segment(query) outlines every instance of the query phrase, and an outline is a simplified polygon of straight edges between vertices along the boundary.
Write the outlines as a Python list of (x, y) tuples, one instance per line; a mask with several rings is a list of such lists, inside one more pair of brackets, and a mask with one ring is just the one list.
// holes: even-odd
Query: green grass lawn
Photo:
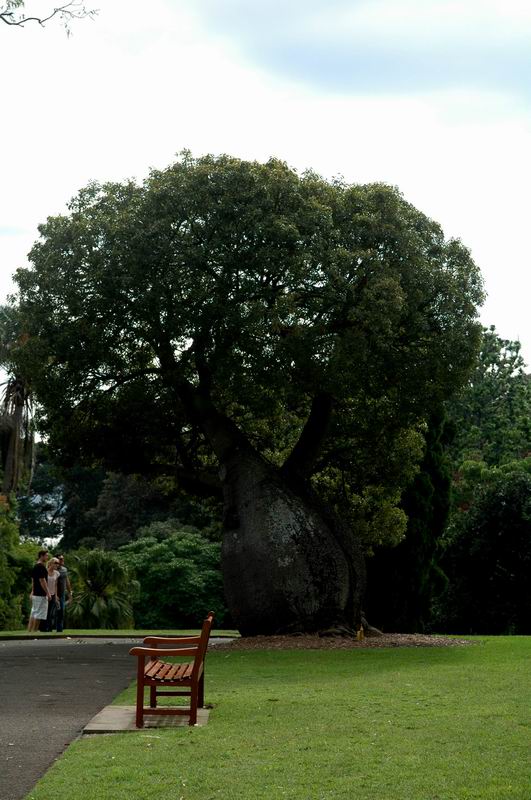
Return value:
[[(81, 738), (74, 742), (27, 797), (35, 800), (69, 796), (81, 800), (197, 800), (252, 800), (270, 798), (305, 800), (344, 798), (350, 800), (531, 800), (531, 637), (493, 637), (467, 648), (358, 649), (350, 651), (212, 651), (207, 658), (206, 701), (214, 703), (208, 726)], [(120, 704), (134, 704), (133, 687), (117, 698)]]

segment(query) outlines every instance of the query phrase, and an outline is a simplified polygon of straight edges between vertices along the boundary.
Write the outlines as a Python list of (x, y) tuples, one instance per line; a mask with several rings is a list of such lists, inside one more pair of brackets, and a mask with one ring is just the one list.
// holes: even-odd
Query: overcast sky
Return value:
[[(384, 181), (398, 186), (409, 201), (441, 223), (447, 235), (460, 238), (471, 250), (484, 275), (488, 298), (481, 315), (484, 324), (494, 324), (504, 338), (520, 338), (526, 360), (531, 363), (529, 196), (531, 189), (531, 2), (523, 0), (241, 0), (89, 0), (86, 5), (101, 9), (96, 19), (76, 22), (68, 39), (58, 23), (49, 22), (44, 30), (28, 23), (24, 29), (0, 26), (0, 64), (2, 79), (0, 139), (0, 301), (12, 290), (10, 275), (22, 264), (42, 220), (63, 210), (68, 199), (90, 180), (143, 178), (150, 167), (165, 167), (182, 148), (263, 160), (274, 154), (300, 170), (310, 166), (327, 177), (341, 174), (350, 182)], [(54, 0), (35, 0), (26, 4), (28, 12), (48, 10)]]

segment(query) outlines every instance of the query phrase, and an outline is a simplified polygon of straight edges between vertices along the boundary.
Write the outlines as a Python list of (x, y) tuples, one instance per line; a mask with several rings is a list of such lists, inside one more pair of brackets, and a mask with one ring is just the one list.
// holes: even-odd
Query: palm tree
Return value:
[(1, 492), (6, 496), (20, 489), (22, 482), (30, 484), (34, 460), (34, 442), (33, 403), (30, 382), (27, 376), (21, 374), (16, 361), (17, 350), (27, 337), (20, 331), (20, 324), (12, 307), (3, 305), (0, 309), (0, 369), (5, 375), (0, 401), (0, 460), (3, 472)]
[(95, 550), (74, 557), (73, 578), (76, 588), (75, 599), (68, 608), (70, 619), (77, 627), (96, 628), (131, 628), (134, 624), (132, 604), (138, 593), (138, 582), (133, 579), (128, 569), (120, 563), (115, 554), (101, 550)]
[(22, 377), (12, 376), (6, 381), (0, 402), (0, 448), (3, 471), (2, 494), (7, 495), (18, 491), (25, 479), (30, 483), (34, 459), (34, 438), (32, 406), (32, 401), (27, 382)]

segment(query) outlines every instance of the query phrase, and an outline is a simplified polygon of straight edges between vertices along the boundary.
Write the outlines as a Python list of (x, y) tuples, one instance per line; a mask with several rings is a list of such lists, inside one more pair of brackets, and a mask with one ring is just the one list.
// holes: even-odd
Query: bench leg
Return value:
[(143, 659), (139, 657), (138, 660), (137, 683), (136, 704), (136, 728), (143, 728), (143, 715), (144, 693), (144, 687), (143, 678), (144, 666)]
[(156, 691), (156, 687), (154, 686), (150, 686), (150, 707), (152, 708), (156, 708), (157, 706)]
[(198, 695), (198, 684), (193, 684), (191, 688), (190, 703), (190, 716), (189, 725), (191, 726), (197, 724)]
[(199, 708), (203, 708), (204, 706), (204, 672), (199, 679), (198, 690), (198, 704)]

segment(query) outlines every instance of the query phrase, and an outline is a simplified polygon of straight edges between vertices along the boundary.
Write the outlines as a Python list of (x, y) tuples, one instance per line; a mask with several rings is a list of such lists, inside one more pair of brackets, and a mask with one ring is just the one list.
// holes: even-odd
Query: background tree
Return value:
[[(86, 512), (85, 518), (92, 527), (93, 535), (104, 549), (115, 549), (143, 535), (142, 531), (150, 524), (171, 520), (174, 525), (177, 517), (182, 525), (198, 525), (203, 529), (205, 537), (220, 540), (221, 536), (219, 520), (222, 510), (196, 501), (176, 489), (172, 480), (161, 480), (151, 481), (142, 476), (117, 473), (107, 473), (102, 485), (96, 504)], [(216, 510), (219, 515), (218, 521), (215, 518)]]
[(104, 549), (114, 549), (130, 541), (135, 537), (137, 530), (154, 519), (164, 518), (167, 505), (164, 495), (157, 487), (141, 476), (135, 475), (124, 475), (117, 473), (107, 473), (96, 503), (86, 514), (86, 518), (92, 529), (92, 534), (101, 544)]
[[(21, 597), (17, 589), (17, 576), (15, 556), (15, 549), (18, 542), (18, 529), (12, 508), (8, 505), (6, 498), (0, 498), (0, 630), (16, 630), (22, 628), (22, 610)], [(29, 595), (29, 579), (25, 580), (25, 591)]]
[(531, 589), (529, 579), (531, 564), (531, 458), (490, 470), (490, 479), (477, 487), (473, 502), (468, 510), (456, 512), (446, 533), (443, 567), (449, 579), (448, 588), (439, 602), (436, 623), (441, 629), (454, 633), (501, 634), (516, 634), (525, 635), (531, 633)]
[(40, 541), (47, 539), (58, 539), (63, 533), (64, 504), (63, 489), (57, 468), (49, 463), (41, 459), (46, 448), (41, 443), (37, 448), (36, 464), (30, 486), (25, 487), (24, 492), (17, 497), (17, 514), (22, 539), (34, 539)]
[(527, 628), (522, 616), (528, 602), (521, 567), (525, 569), (528, 557), (530, 528), (527, 518), (530, 499), (528, 477), (531, 473), (531, 383), (521, 356), (519, 343), (502, 339), (492, 327), (484, 330), (477, 365), (463, 391), (447, 405), (454, 434), (449, 452), (453, 463), (452, 510), (449, 524), (442, 541), (442, 566), (448, 577), (447, 588), (438, 599), (434, 623), (439, 630), (488, 633), (525, 632)]
[(531, 378), (526, 373), (526, 366), (520, 351), (520, 342), (502, 339), (493, 326), (483, 330), (480, 352), (476, 366), (466, 386), (450, 403), (448, 408), (449, 416), (454, 428), (454, 435), (450, 451), (456, 469), (465, 461), (480, 461), (490, 466), (500, 465), (528, 455), (531, 451)]
[(17, 617), (5, 625), (5, 629), (20, 629), (25, 626), (28, 619), (31, 607), (29, 596), (31, 584), (31, 571), (36, 561), (38, 552), (43, 545), (42, 541), (31, 539), (19, 540), (18, 533), (12, 510), (10, 511), (12, 531), (12, 545), (7, 554), (7, 560), (9, 567), (11, 584), (11, 601), (16, 609)]
[(78, 464), (67, 468), (51, 461), (49, 446), (39, 441), (36, 464), (30, 490), (17, 498), (17, 513), (22, 538), (29, 538), (61, 540), (55, 547), (67, 551), (91, 547), (114, 549), (136, 538), (140, 528), (156, 520), (179, 519), (182, 525), (191, 525), (202, 530), (204, 536), (210, 540), (221, 541), (221, 505), (213, 499), (197, 499), (177, 487), (172, 477), (154, 479), (146, 476), (107, 472), (97, 464), (91, 467)]
[(194, 627), (201, 624), (206, 608), (215, 611), (217, 627), (222, 627), (227, 614), (224, 598), (220, 562), (220, 543), (207, 541), (200, 532), (191, 527), (183, 528), (179, 520), (170, 520), (154, 522), (140, 530), (136, 540), (120, 548), (117, 553), (121, 561), (135, 574), (140, 586), (139, 596), (134, 605), (135, 620), (138, 626), (146, 628), (158, 628)]
[[(49, 218), (30, 256), (33, 267), (18, 272), (20, 321), (29, 335), (21, 361), (30, 372), (44, 410), (40, 425), (56, 449), (71, 438), (85, 454), (98, 442), (105, 459), (104, 430), (128, 408), (144, 409), (138, 437), (152, 468), (168, 473), (196, 492), (224, 494), (223, 571), (229, 608), (242, 633), (254, 633), (355, 624), (359, 619), (364, 580), (363, 536), (377, 533), (380, 513), (395, 541), (400, 525), (393, 524), (401, 487), (410, 480), (419, 453), (419, 421), (464, 382), (473, 361), (477, 341), (476, 304), (482, 299), (481, 280), (467, 250), (456, 241), (445, 241), (441, 228), (404, 201), (396, 190), (382, 185), (354, 186), (327, 182), (310, 172), (300, 176), (281, 162), (250, 163), (224, 156), (195, 159), (187, 154), (165, 171), (154, 171), (144, 183), (89, 185), (71, 203), (69, 216)], [(149, 449), (157, 424), (167, 427), (166, 446)]]
[(440, 566), (442, 541), (450, 509), (451, 483), (451, 466), (447, 451), (448, 426), (446, 416), (442, 410), (431, 417), (426, 433), (425, 454), (418, 473), (403, 495), (401, 505), (407, 517), (407, 527), (404, 540), (394, 548), (386, 547), (377, 549), (373, 558), (368, 560), (368, 591), (366, 601), (366, 612), (376, 626), (387, 631), (416, 632), (423, 631), (431, 624), (434, 599), (440, 595), (448, 582)]

